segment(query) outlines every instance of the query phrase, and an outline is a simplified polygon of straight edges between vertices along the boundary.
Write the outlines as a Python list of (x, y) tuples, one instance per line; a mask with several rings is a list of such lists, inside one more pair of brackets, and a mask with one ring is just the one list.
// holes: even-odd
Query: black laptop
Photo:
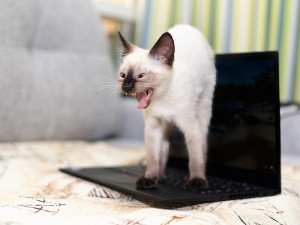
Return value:
[(185, 203), (197, 203), (228, 200), (275, 195), (281, 193), (280, 158), (280, 130), (278, 52), (256, 52), (252, 53), (223, 54), (216, 55), (217, 83), (214, 96), (213, 113), (208, 140), (208, 151), (207, 176), (209, 187), (205, 190), (190, 190), (186, 183), (188, 172), (187, 166), (188, 160), (185, 142), (182, 133), (175, 128), (171, 137), (171, 145), (169, 161), (164, 176), (159, 182), (156, 188), (147, 190), (136, 189), (135, 184), (137, 178), (144, 173), (145, 167), (140, 165), (130, 167), (96, 168), (65, 168), (61, 171), (80, 178), (104, 185), (131, 195), (143, 200), (149, 200), (153, 202), (170, 204)]

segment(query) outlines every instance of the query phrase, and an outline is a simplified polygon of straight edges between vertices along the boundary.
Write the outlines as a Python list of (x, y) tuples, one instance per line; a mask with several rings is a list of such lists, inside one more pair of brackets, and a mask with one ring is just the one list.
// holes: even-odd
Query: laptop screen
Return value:
[[(208, 139), (208, 164), (228, 166), (234, 168), (238, 168), (260, 172), (275, 174), (279, 164), (278, 162), (280, 142), (279, 137), (279, 104), (278, 81), (278, 52), (264, 52), (259, 53), (222, 54), (216, 56), (217, 80), (214, 96), (213, 105), (213, 112), (210, 127), (210, 131)], [(171, 149), (170, 154), (177, 157), (187, 157), (186, 147), (181, 133), (177, 131), (173, 133), (171, 140)]]

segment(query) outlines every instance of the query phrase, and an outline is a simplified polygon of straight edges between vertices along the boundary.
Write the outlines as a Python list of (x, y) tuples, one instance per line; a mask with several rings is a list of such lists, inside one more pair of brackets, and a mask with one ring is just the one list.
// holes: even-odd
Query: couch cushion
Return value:
[(104, 34), (99, 20), (86, 0), (40, 0), (20, 1), (0, 0), (0, 104), (0, 141), (48, 140), (53, 139), (82, 139), (93, 140), (116, 134), (119, 130), (120, 122), (119, 97), (115, 95), (109, 97), (112, 91), (102, 91), (97, 94), (95, 88), (104, 85), (103, 78), (110, 80), (114, 77), (111, 60), (108, 51), (108, 41)]
[(15, 46), (27, 48), (31, 45), (32, 39), (35, 31), (34, 30), (36, 26), (38, 13), (38, 0), (15, 1), (9, 0), (0, 0), (0, 46)]
[(108, 57), (108, 43), (103, 33), (99, 18), (98, 18), (90, 7), (89, 2), (90, 1), (74, 0), (40, 0), (40, 2), (38, 22), (32, 48), (54, 51), (55, 50), (60, 51), (84, 52), (89, 53), (93, 52), (106, 58)]

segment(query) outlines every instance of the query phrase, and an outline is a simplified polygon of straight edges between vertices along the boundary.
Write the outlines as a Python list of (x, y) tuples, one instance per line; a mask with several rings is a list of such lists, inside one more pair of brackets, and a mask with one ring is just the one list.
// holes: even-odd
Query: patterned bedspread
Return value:
[(74, 141), (70, 142), (48, 142), (14, 143), (0, 144), (0, 224), (111, 224), (140, 224), (223, 224), (257, 225), (262, 224), (288, 224), (295, 225), (300, 224), (300, 167), (282, 166), (282, 178), (283, 194), (269, 197), (201, 204), (170, 209), (155, 207), (127, 196), (111, 189), (75, 178), (58, 171), (58, 167), (79, 166), (97, 166), (126, 165), (135, 164), (144, 159), (144, 150), (119, 149), (102, 142), (91, 143), (87, 142)]

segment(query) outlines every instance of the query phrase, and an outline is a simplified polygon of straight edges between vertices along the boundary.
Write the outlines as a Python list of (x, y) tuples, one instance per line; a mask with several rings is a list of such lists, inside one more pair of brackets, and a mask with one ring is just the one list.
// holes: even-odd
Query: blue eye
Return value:
[(125, 78), (125, 74), (123, 73), (121, 73), (120, 76), (121, 78)]
[(142, 73), (138, 75), (138, 78), (141, 78), (145, 76), (145, 73)]

